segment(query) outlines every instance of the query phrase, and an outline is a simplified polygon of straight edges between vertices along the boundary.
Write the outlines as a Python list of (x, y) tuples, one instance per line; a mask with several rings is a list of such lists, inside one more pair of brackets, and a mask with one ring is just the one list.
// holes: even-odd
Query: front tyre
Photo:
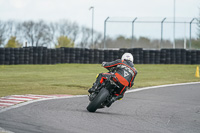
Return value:
[(95, 112), (101, 105), (101, 103), (103, 103), (109, 95), (109, 91), (105, 88), (102, 88), (98, 94), (94, 99), (95, 100), (91, 101), (87, 107), (87, 110), (90, 112)]

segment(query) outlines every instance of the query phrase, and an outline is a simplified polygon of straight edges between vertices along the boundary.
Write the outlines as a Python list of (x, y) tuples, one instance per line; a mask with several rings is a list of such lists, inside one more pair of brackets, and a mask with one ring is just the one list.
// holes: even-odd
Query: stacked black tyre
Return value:
[(37, 47), (33, 47), (33, 64), (38, 64), (38, 49), (37, 51), (38, 48)]
[(10, 58), (9, 63), (10, 65), (14, 65), (15, 63), (15, 57), (14, 52), (14, 48), (9, 48), (10, 50)]
[(166, 51), (167, 53), (166, 49), (161, 49), (160, 58), (160, 62), (161, 64), (165, 64), (166, 60)]
[(113, 50), (113, 60), (115, 60), (119, 59), (119, 51), (117, 50)]
[(155, 53), (155, 64), (160, 64), (160, 51), (154, 51)]
[(150, 64), (150, 51), (148, 50), (144, 50), (143, 53), (143, 64)]
[(200, 64), (200, 51), (199, 49), (196, 53), (196, 64)]
[(191, 54), (191, 50), (187, 50), (189, 51), (186, 51), (186, 64), (191, 64), (191, 57), (192, 59)]
[(94, 62), (92, 63), (98, 64), (100, 61), (99, 62), (100, 58), (100, 51), (96, 49), (94, 49)]
[(170, 64), (171, 62), (171, 57), (172, 59), (171, 54), (171, 50), (169, 49), (162, 49), (160, 53), (160, 63), (163, 64)]
[(61, 63), (61, 49), (59, 48), (54, 49), (56, 50), (56, 63), (59, 64)]
[(59, 49), (61, 49), (61, 63), (65, 63), (65, 52), (63, 47)]
[[(133, 58), (137, 59), (134, 61), (136, 64), (143, 64), (143, 49), (141, 48), (137, 48), (139, 49), (135, 49), (136, 55), (137, 56)], [(135, 61), (136, 61), (137, 62), (135, 62)]]
[[(135, 49), (131, 49), (127, 51), (132, 54), (134, 58), (134, 62), (135, 64), (139, 64), (143, 63), (143, 50), (140, 48), (133, 48)], [(142, 59), (141, 57), (142, 55)], [(123, 53), (122, 52), (122, 54), (123, 54)]]
[(75, 51), (75, 63), (81, 63), (81, 54), (82, 52), (80, 48), (76, 48)]
[(151, 64), (155, 64), (155, 50), (150, 50), (150, 56), (149, 63)]
[(89, 56), (90, 52), (89, 49), (85, 49), (84, 54), (84, 63), (89, 64), (90, 62), (89, 63), (90, 58), (89, 60), (90, 57)]
[(51, 57), (51, 64), (56, 64), (57, 60), (57, 58), (56, 49), (50, 49)]
[(176, 49), (176, 64), (181, 64), (181, 49)]
[(104, 56), (104, 51), (103, 50), (99, 50), (99, 62), (97, 63), (101, 64), (104, 60), (105, 54)]
[(10, 62), (10, 48), (5, 48), (5, 65), (9, 65), (10, 64), (9, 60)]
[(107, 50), (104, 50), (104, 61), (109, 62), (111, 61), (110, 57), (111, 59), (109, 52), (111, 51)]
[(29, 64), (29, 60), (30, 60), (29, 58), (30, 54), (29, 56), (30, 50), (29, 48), (24, 48), (24, 64)]
[(69, 55), (70, 59), (69, 62), (72, 63), (76, 63), (76, 50), (73, 48), (69, 48), (69, 53), (70, 57)]
[(196, 50), (192, 50), (191, 53), (191, 64), (196, 64), (197, 62), (197, 51)]
[(33, 64), (33, 47), (29, 47), (29, 64)]
[(108, 50), (106, 55), (107, 55), (108, 62), (109, 61), (113, 61), (114, 59), (114, 51), (112, 50)]
[(43, 47), (42, 53), (43, 57), (42, 58), (42, 64), (48, 64), (48, 51), (46, 47), (44, 49)]
[(185, 49), (181, 49), (181, 64), (186, 64), (186, 50)]
[(70, 55), (69, 50), (68, 48), (64, 48), (64, 54), (65, 56), (64, 63), (69, 63), (70, 59)]
[(23, 48), (19, 48), (19, 64), (24, 64), (24, 49)]
[(4, 65), (5, 63), (5, 48), (0, 48), (0, 65)]
[(128, 50), (124, 49), (121, 49), (120, 48), (119, 53), (118, 59), (121, 59), (122, 55)]
[(170, 64), (171, 62), (171, 50), (169, 49), (165, 49), (166, 53), (165, 59), (166, 57), (165, 61), (165, 64)]
[(51, 61), (51, 49), (47, 49), (47, 64), (52, 64)]
[(38, 64), (42, 64), (43, 62), (43, 48), (45, 47), (38, 47)]
[(174, 49), (170, 49), (170, 64), (176, 64), (176, 50)]
[(85, 49), (80, 49), (80, 62), (81, 64), (85, 63), (85, 56), (84, 58), (85, 54)]
[(89, 49), (89, 63), (92, 64), (94, 63), (94, 56), (95, 54), (93, 49)]
[(26, 47), (22, 48), (0, 48), (0, 65), (27, 64), (48, 64), (71, 63), (75, 63), (96, 64), (101, 63), (104, 61), (109, 62), (118, 59), (120, 59), (124, 53), (128, 52), (133, 54), (134, 58), (134, 63), (137, 64), (200, 64), (200, 50), (194, 50), (176, 49), (172, 49), (150, 50), (144, 50), (140, 48), (127, 49), (111, 50), (93, 49), (71, 48), (65, 48), (49, 49), (46, 47)]
[(15, 59), (14, 64), (17, 64), (15, 65), (19, 64), (20, 60), (19, 55), (20, 55), (19, 50), (19, 48), (15, 48), (14, 51)]

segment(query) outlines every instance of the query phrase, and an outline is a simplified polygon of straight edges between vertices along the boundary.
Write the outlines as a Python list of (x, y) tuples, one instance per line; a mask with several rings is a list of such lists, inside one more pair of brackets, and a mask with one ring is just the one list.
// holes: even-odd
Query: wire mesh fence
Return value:
[[(122, 18), (108, 17), (104, 23), (104, 47), (107, 48), (116, 46), (111, 45), (109, 41), (109, 38), (116, 38), (120, 36), (126, 37), (125, 38), (130, 41), (124, 41), (124, 43), (120, 45), (122, 46), (120, 47), (139, 48), (159, 49), (164, 48), (185, 48), (189, 49), (193, 48), (192, 43), (192, 38), (193, 40), (197, 38), (198, 38), (197, 34), (200, 34), (200, 27), (198, 27), (199, 21), (197, 18), (176, 18), (176, 21), (173, 21), (173, 18), (169, 18), (165, 17), (161, 18), (141, 18), (137, 17), (133, 18)], [(139, 39), (143, 38), (143, 41)], [(119, 47), (121, 46), (117, 46), (115, 47)], [(146, 43), (145, 41), (146, 38)]]

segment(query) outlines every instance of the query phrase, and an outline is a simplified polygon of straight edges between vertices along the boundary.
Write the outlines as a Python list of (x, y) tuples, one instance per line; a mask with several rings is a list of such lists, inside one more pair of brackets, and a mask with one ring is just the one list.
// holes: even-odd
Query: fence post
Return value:
[(132, 21), (132, 48), (134, 48), (134, 22), (136, 21), (137, 17)]
[(190, 38), (189, 45), (189, 49), (191, 49), (191, 26), (192, 22), (196, 19), (194, 17), (190, 22)]
[(109, 18), (108, 16), (104, 22), (104, 50), (106, 46), (106, 23)]
[(161, 22), (161, 37), (160, 48), (161, 50), (161, 44), (163, 40), (163, 24), (166, 19), (165, 17)]

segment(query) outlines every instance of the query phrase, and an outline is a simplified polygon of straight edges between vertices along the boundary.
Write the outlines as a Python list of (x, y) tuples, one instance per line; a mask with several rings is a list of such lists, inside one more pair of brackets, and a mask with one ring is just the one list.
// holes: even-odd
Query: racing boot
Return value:
[(123, 95), (118, 95), (120, 96), (113, 97), (110, 101), (106, 106), (109, 107), (113, 104), (111, 103), (113, 103), (117, 100), (121, 100), (123, 97)]
[(95, 91), (96, 87), (96, 83), (93, 83), (92, 89), (91, 87), (88, 91), (90, 94)]
[(112, 104), (112, 102), (113, 104), (116, 100), (114, 96), (110, 101), (106, 106), (106, 107), (110, 107)]
[(95, 82), (92, 87), (93, 88), (91, 88), (87, 91), (91, 94), (92, 92), (96, 92), (95, 91), (98, 87), (100, 83), (96, 82)]
[(98, 75), (95, 83), (93, 83), (92, 89), (91, 87), (88, 91), (90, 94), (96, 90), (100, 84), (100, 76)]
[(97, 109), (101, 109), (106, 107), (102, 105)]

